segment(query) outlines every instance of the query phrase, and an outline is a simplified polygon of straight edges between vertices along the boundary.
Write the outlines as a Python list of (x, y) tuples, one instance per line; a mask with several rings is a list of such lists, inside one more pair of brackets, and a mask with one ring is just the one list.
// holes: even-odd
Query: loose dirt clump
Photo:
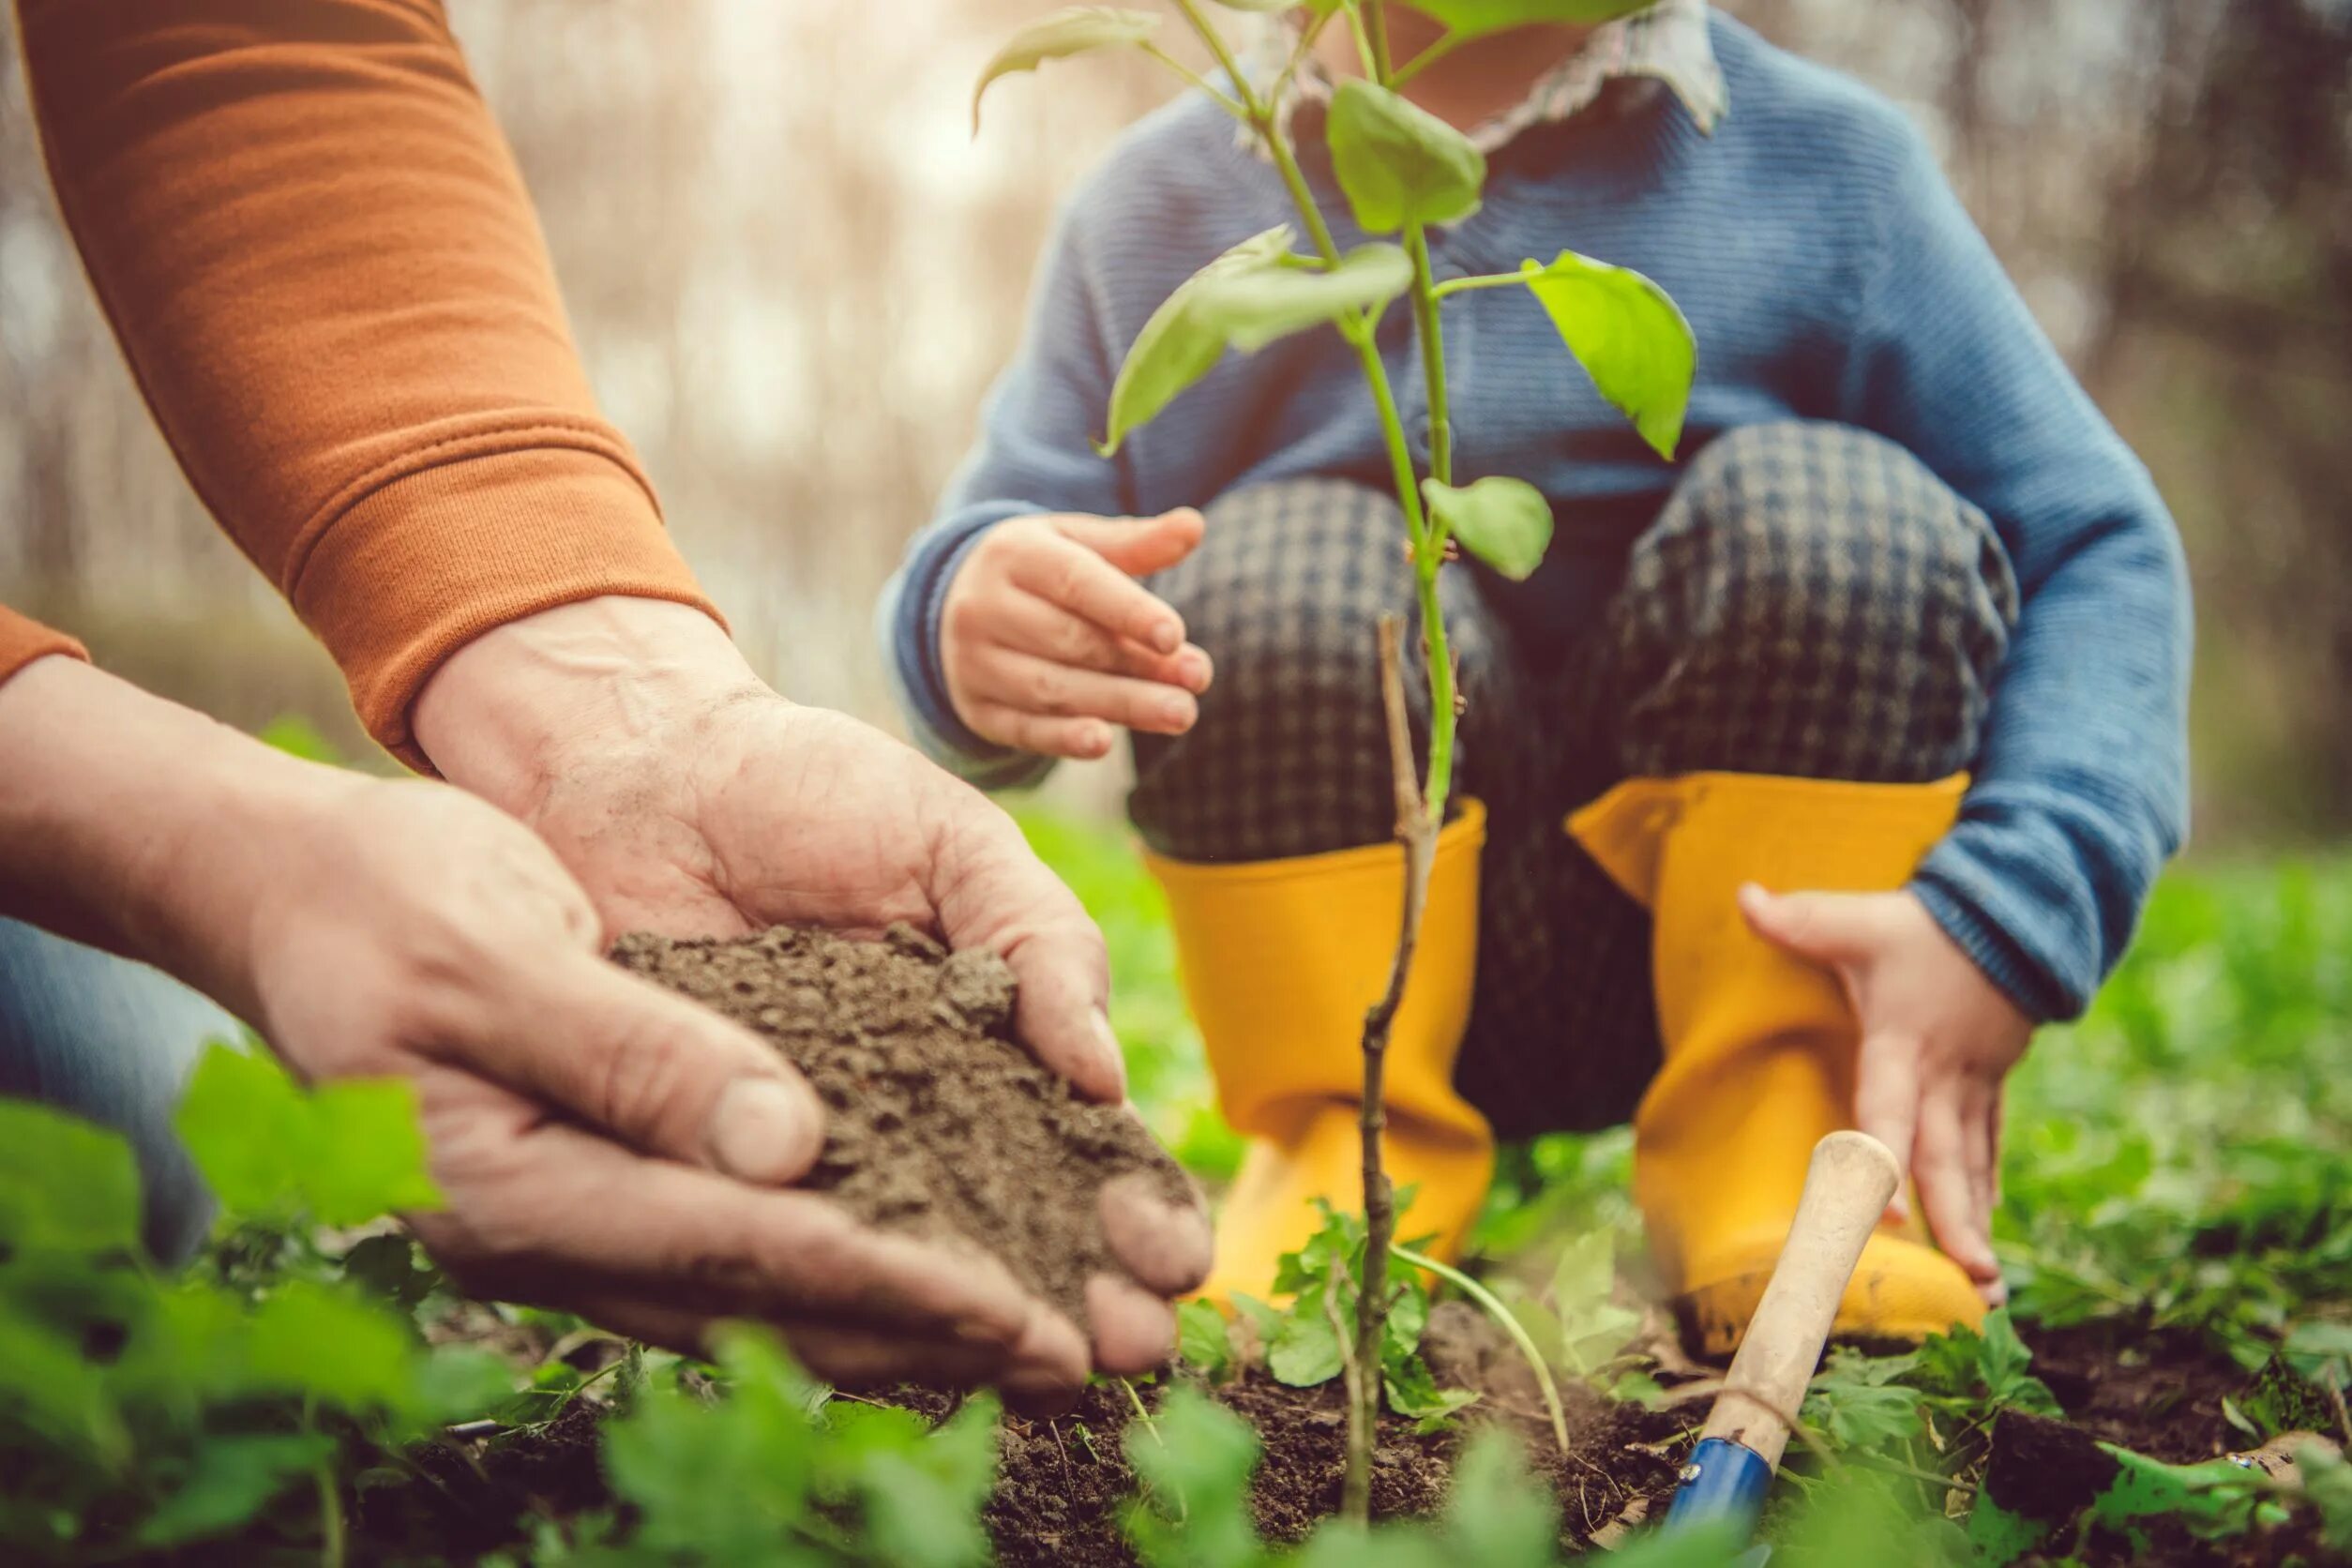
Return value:
[(731, 942), (626, 935), (611, 951), (614, 961), (755, 1030), (809, 1079), (829, 1109), (825, 1149), (802, 1188), (825, 1193), (862, 1221), (956, 1247), (979, 1248), (1001, 1259), (1018, 1281), (1082, 1323), (1087, 1278), (1121, 1270), (1102, 1237), (1095, 1200), (1105, 1184), (1126, 1175), (1146, 1181), (1170, 1202), (1189, 1199), (1190, 1182), (1128, 1110), (1084, 1101), (1013, 1039), (1015, 977), (998, 957), (984, 952), (951, 953), (928, 937), (899, 924), (876, 943), (783, 927)]

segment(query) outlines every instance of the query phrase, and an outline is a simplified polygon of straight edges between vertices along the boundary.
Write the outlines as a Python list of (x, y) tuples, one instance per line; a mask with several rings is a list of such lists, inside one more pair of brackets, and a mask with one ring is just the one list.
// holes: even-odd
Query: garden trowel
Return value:
[[(1817, 1143), (1788, 1238), (1687, 1465), (1667, 1518), (1668, 1530), (1712, 1528), (1743, 1539), (1752, 1531), (1790, 1435), (1790, 1424), (1817, 1364), (1847, 1285), (1901, 1180), (1901, 1164), (1884, 1144), (1859, 1131), (1838, 1131)], [(1741, 1560), (1741, 1568), (1757, 1568), (1771, 1552), (1761, 1545)]]

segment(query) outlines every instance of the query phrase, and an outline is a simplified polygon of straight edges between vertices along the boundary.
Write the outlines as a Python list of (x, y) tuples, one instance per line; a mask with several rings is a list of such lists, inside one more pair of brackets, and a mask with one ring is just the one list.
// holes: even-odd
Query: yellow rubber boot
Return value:
[[(1355, 1211), (1362, 1201), (1360, 1116), (1363, 1018), (1387, 986), (1402, 910), (1404, 860), (1393, 844), (1274, 861), (1209, 865), (1146, 856), (1168, 898), (1184, 988), (1206, 1048), (1225, 1118), (1252, 1141), (1217, 1221), (1214, 1266), (1202, 1295), (1269, 1294), (1280, 1255), (1298, 1249), (1319, 1226), (1314, 1198)], [(1385, 1067), (1384, 1166), (1396, 1188), (1418, 1187), (1399, 1224), (1400, 1239), (1433, 1235), (1438, 1255), (1455, 1257), (1485, 1198), (1493, 1169), (1493, 1140), (1486, 1121), (1453, 1090), (1452, 1074), (1470, 1015), (1477, 940), (1478, 867), (1485, 817), (1474, 801), (1440, 835), (1420, 942), (1392, 1034)]]
[[(1858, 1026), (1837, 978), (1771, 946), (1752, 931), (1735, 904), (1738, 887), (1752, 881), (1773, 892), (1898, 889), (1956, 819), (1966, 776), (1927, 785), (1871, 785), (1730, 773), (1626, 781), (1570, 819), (1570, 829), (1623, 890), (1653, 912), (1653, 968), (1665, 1063), (1636, 1112), (1636, 1190), (1657, 1258), (1697, 1349), (1717, 1356), (1735, 1349), (1784, 1244), (1816, 1140), (1851, 1123)], [(1910, 1339), (1981, 1321), (1984, 1305), (1962, 1270), (1929, 1245), (1917, 1223), (1872, 1236), (1835, 1319), (1840, 1334)]]

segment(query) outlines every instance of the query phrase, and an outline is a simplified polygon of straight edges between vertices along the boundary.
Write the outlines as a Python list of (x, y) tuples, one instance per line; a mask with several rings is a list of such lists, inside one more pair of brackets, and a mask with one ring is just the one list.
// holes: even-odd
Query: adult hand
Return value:
[[(1842, 981), (1862, 1027), (1855, 1097), (1858, 1123), (1902, 1157), (1917, 1184), (1921, 1203), (1938, 1244), (1971, 1278), (1991, 1305), (2006, 1301), (2006, 1289), (1991, 1244), (1991, 1214), (1998, 1200), (1998, 1167), (2003, 1082), (2029, 1046), (2033, 1023), (1942, 930), (1917, 897), (1908, 892), (1772, 894), (1752, 885), (1740, 891), (1741, 909), (1755, 931), (1785, 951), (1833, 972)], [(1907, 1200), (1898, 1193), (1894, 1211), (1900, 1215)]]
[(957, 567), (942, 609), (942, 669), (956, 714), (976, 735), (1000, 745), (1048, 755), (1092, 760), (1108, 753), (1114, 725), (1163, 735), (1188, 731), (1214, 673), (1208, 654), (1186, 641), (1179, 613), (1135, 580), (1183, 561), (1200, 542), (1204, 522), (1198, 511), (1184, 509), (1148, 520), (1117, 520), (1068, 515), (1016, 518), (989, 527)]
[(537, 837), (486, 805), (445, 786), (375, 781), (295, 761), (75, 662), (52, 657), (0, 684), (0, 746), (13, 761), (0, 783), (0, 908), (158, 963), (251, 1021), (304, 1078), (400, 1077), (415, 1083), (445, 1211), (414, 1216), (420, 1238), (459, 1280), (477, 1290), (578, 1310), (626, 1331), (691, 1349), (714, 1318), (746, 1317), (777, 1324), (820, 1375), (846, 1380), (890, 1376), (994, 1381), (1040, 1403), (1075, 1392), (1087, 1367), (1077, 1330), (1036, 1306), (1003, 1270), (863, 1229), (819, 1198), (778, 1188), (804, 1172), (821, 1148), (822, 1109), (808, 1088), (754, 1036), (603, 961), (602, 927), (586, 895)]
[[(758, 680), (720, 627), (694, 609), (645, 600), (609, 597), (545, 612), (489, 632), (450, 659), (425, 690), (414, 713), (417, 742), (445, 775), (531, 825), (587, 890), (608, 938), (634, 928), (678, 936), (732, 935), (778, 924), (806, 924), (872, 936), (897, 920), (937, 932), (955, 948), (986, 948), (1004, 957), (1020, 983), (1016, 1029), (1044, 1063), (1101, 1101), (1122, 1097), (1124, 1073), (1107, 1016), (1108, 967), (1100, 934), (1069, 890), (1038, 861), (1003, 811), (901, 745), (846, 716), (788, 703)], [(1172, 1210), (1132, 1182), (1105, 1189), (1099, 1208), (1107, 1238), (1135, 1278), (1097, 1277), (1087, 1291), (1093, 1362), (1107, 1372), (1158, 1365), (1174, 1341), (1168, 1299), (1196, 1286), (1209, 1263), (1209, 1228), (1198, 1205)]]

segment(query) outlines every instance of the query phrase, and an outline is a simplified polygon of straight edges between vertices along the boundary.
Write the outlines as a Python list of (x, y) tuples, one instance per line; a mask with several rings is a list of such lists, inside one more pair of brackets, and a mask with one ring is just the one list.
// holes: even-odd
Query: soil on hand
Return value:
[(1118, 1177), (1138, 1175), (1172, 1202), (1189, 1198), (1189, 1180), (1126, 1109), (1086, 1102), (1013, 1039), (1015, 977), (998, 957), (984, 952), (953, 953), (911, 927), (896, 925), (879, 943), (781, 927), (746, 939), (676, 941), (640, 933), (622, 938), (611, 954), (620, 965), (710, 1006), (760, 1033), (807, 1078), (828, 1107), (827, 1138), (819, 1164), (800, 1186), (825, 1193), (862, 1221), (955, 1247), (976, 1247), (999, 1257), (1022, 1284), (1083, 1323), (1086, 1279), (1121, 1268), (1103, 1241), (1096, 1202), (1102, 1186)]

